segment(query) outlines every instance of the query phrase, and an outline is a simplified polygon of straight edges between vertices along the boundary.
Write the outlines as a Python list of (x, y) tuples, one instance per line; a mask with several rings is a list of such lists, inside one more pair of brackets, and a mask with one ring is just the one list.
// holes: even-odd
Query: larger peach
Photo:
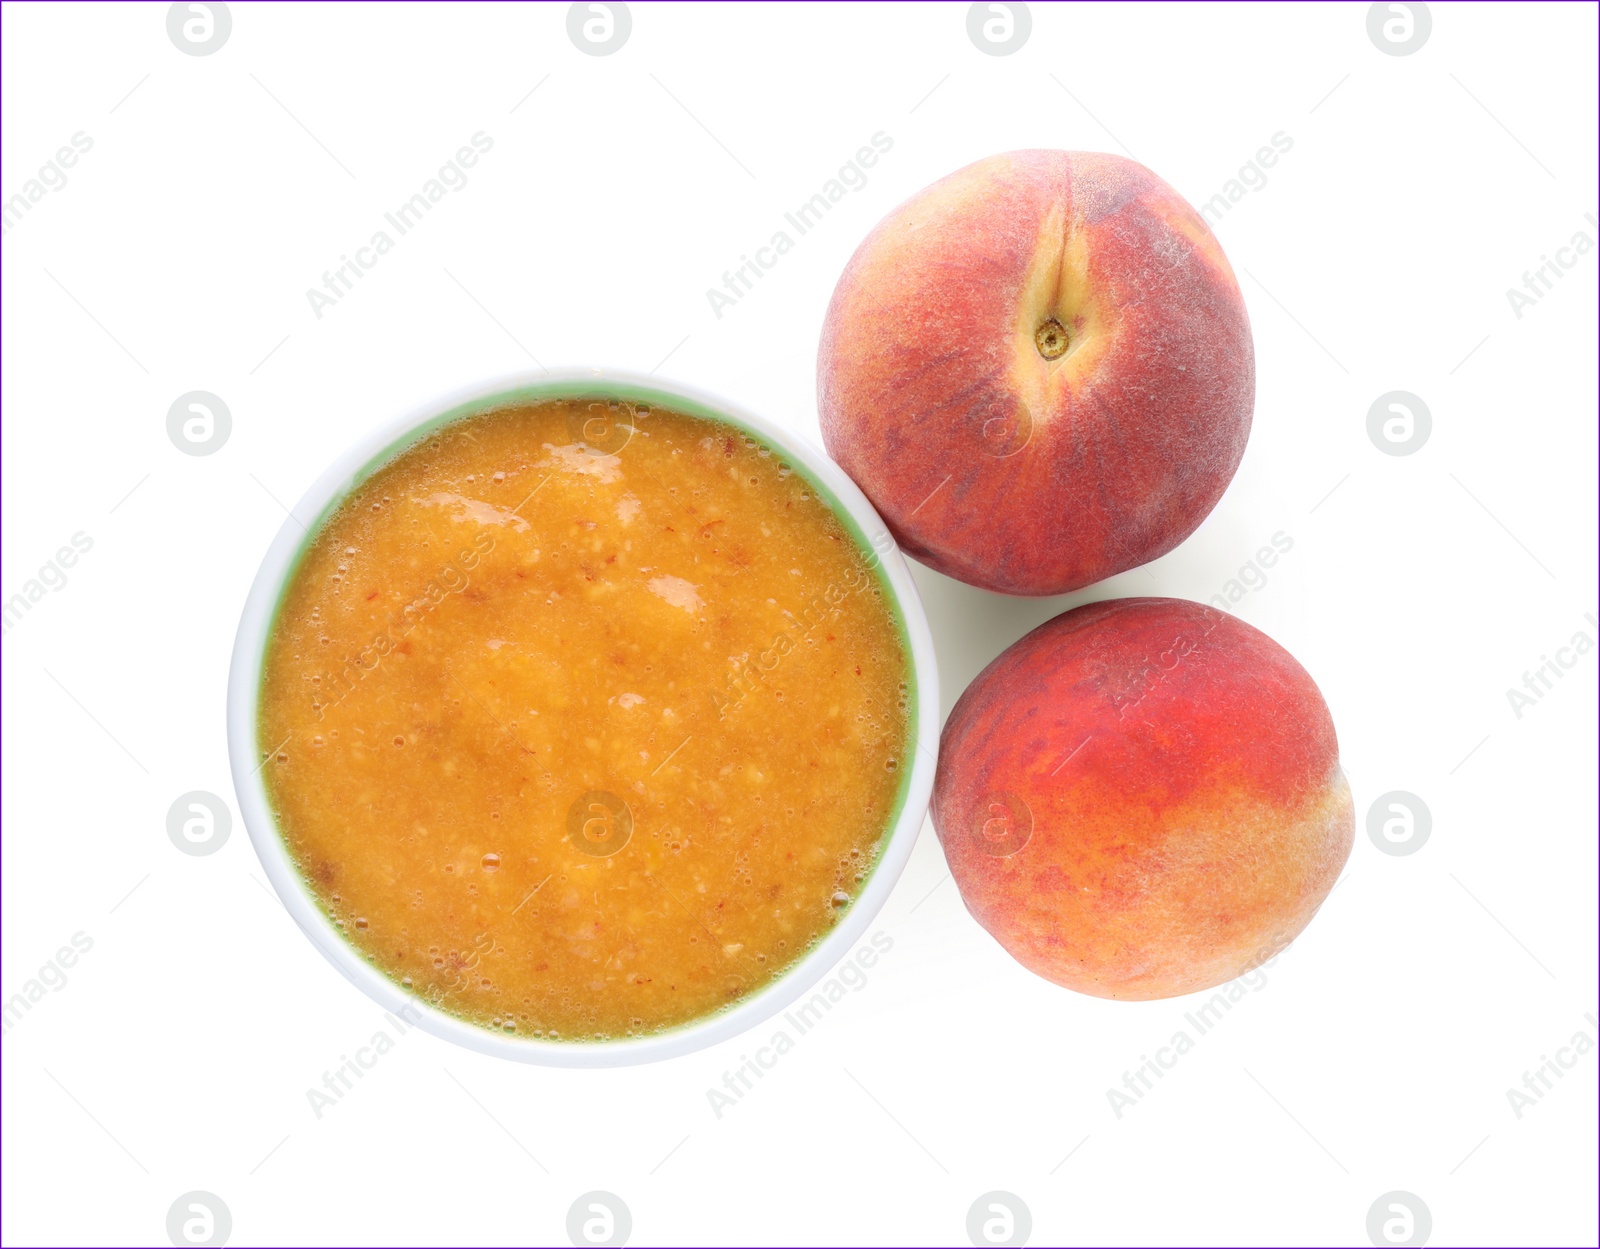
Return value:
[(993, 156), (949, 175), (896, 209), (860, 245), (839, 281), (826, 316), (818, 364), (821, 429), (829, 452), (870, 497), (905, 551), (940, 571), (978, 586), (1018, 595), (1049, 595), (1075, 589), (1156, 558), (1187, 538), (1220, 498), (1244, 453), (1254, 402), (1254, 356), (1247, 313), (1232, 270), (1204, 220), (1161, 179), (1137, 163), (1113, 155), (1036, 150)]
[(1151, 999), (1197, 991), (1229, 981), (1277, 954), (1305, 927), (1329, 892), (1351, 850), (1355, 817), (1328, 708), (1310, 676), (1280, 645), (1239, 619), (1191, 601), (1149, 598), (1106, 601), (1068, 611), (1032, 632), (996, 659), (959, 698), (941, 738), (932, 818), (968, 911), (1024, 966), (1059, 985), (1106, 998)]

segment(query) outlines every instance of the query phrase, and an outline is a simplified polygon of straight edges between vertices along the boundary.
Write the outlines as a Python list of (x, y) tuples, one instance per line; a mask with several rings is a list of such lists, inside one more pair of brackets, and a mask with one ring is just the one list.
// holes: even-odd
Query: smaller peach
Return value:
[(1189, 601), (1151, 598), (1106, 601), (1068, 611), (1023, 638), (982, 672), (957, 703), (942, 735), (932, 817), (953, 876), (970, 913), (1024, 966), (1059, 985), (1110, 999), (1153, 999), (1194, 992), (1227, 982), (1276, 955), (1304, 929), (1332, 888), (1351, 850), (1355, 818), (1331, 717), (1316, 684), (1294, 658), (1264, 634), (1232, 616)]

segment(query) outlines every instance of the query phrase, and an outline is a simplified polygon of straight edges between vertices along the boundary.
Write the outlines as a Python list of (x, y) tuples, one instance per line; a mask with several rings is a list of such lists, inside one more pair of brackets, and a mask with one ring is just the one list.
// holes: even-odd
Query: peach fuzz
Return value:
[(1176, 996), (1223, 984), (1276, 955), (1304, 929), (1332, 888), (1350, 852), (1355, 827), (1351, 794), (1339, 763), (1334, 725), (1318, 688), (1295, 659), (1266, 635), (1230, 615), (1185, 600), (1148, 598), (1105, 601), (1069, 611), (1033, 631), (996, 659), (960, 697), (941, 736), (932, 818), (967, 909), (1021, 964), (1050, 981), (1087, 994), (1132, 1001)]
[(1078, 588), (1159, 557), (1189, 536), (1220, 498), (1244, 454), (1254, 402), (1254, 355), (1247, 313), (1233, 272), (1205, 222), (1181, 197), (1145, 167), (1114, 155), (1037, 150), (996, 155), (951, 174), (902, 204), (873, 230), (848, 263), (827, 311), (818, 361), (820, 421), (828, 452), (868, 494), (904, 550), (940, 572), (981, 587), (1017, 595), (1050, 595)]

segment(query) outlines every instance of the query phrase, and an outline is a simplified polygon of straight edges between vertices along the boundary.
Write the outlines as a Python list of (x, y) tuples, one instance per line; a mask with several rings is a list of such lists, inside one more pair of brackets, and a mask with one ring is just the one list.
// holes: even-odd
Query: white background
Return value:
[[(576, 50), (561, 6), (237, 6), (222, 50), (191, 58), (167, 39), (165, 6), (4, 8), (3, 195), (8, 200), (79, 130), (94, 147), (4, 238), (4, 596), (9, 599), (78, 530), (94, 548), (4, 639), (4, 997), (11, 998), (78, 931), (94, 948), (4, 1038), (5, 1242), (164, 1244), (167, 1207), (189, 1189), (215, 1192), (233, 1212), (233, 1243), (562, 1243), (573, 1198), (599, 1188), (627, 1201), (637, 1243), (965, 1243), (968, 1206), (989, 1189), (1016, 1193), (1032, 1211), (1034, 1243), (1365, 1244), (1368, 1207), (1390, 1189), (1424, 1199), (1438, 1244), (1595, 1243), (1596, 1052), (1517, 1119), (1506, 1092), (1578, 1032), (1596, 1033), (1596, 651), (1519, 719), (1506, 695), (1596, 611), (1596, 251), (1518, 318), (1505, 292), (1580, 231), (1596, 238), (1596, 18), (1593, 6), (1434, 6), (1427, 45), (1396, 58), (1368, 40), (1365, 6), (1034, 9), (1031, 40), (1010, 57), (982, 55), (966, 35), (966, 6), (635, 6), (628, 44), (603, 59)], [(870, 225), (923, 185), (979, 157), (1022, 146), (1130, 152), (1198, 205), (1282, 130), (1294, 147), (1216, 226), (1250, 305), (1260, 379), (1253, 437), (1233, 487), (1191, 540), (1159, 562), (1060, 600), (1004, 600), (915, 569), (941, 656), (945, 706), (1004, 645), (1069, 605), (1129, 593), (1210, 598), (1280, 529), (1294, 548), (1234, 610), (1290, 648), (1322, 686), (1338, 727), (1360, 823), (1346, 878), (1306, 933), (1137, 1106), (1116, 1118), (1106, 1093), (1180, 1027), (1194, 1000), (1123, 1004), (1074, 995), (1022, 971), (964, 912), (929, 826), (879, 923), (894, 947), (855, 992), (720, 1121), (705, 1094), (767, 1032), (649, 1069), (575, 1073), (516, 1067), (413, 1032), (319, 1122), (305, 1092), (383, 1024), (269, 895), (243, 828), (213, 857), (182, 856), (165, 835), (167, 807), (189, 789), (232, 797), (223, 736), (224, 677), (239, 608), (282, 512), (348, 444), (435, 394), (519, 368), (605, 363), (705, 385), (815, 440), (815, 344), (832, 283)], [(319, 321), (305, 294), (480, 129), (494, 148), (450, 196)], [(705, 294), (879, 130), (894, 144), (868, 178), (720, 320)], [(223, 396), (235, 426), (218, 454), (186, 457), (166, 437), (168, 405), (195, 388)], [(1417, 794), (1432, 813), (1432, 839), (1408, 858), (1382, 854), (1365, 833), (1368, 807), (1391, 789)], [(1365, 432), (1373, 399), (1401, 388), (1426, 400), (1433, 434), (1413, 456), (1383, 455)]]

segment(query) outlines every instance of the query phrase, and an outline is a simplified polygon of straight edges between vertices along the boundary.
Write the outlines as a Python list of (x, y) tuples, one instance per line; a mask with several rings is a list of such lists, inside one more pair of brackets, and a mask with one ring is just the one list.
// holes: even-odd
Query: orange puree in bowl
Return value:
[(283, 835), (309, 887), (348, 939), (382, 972), (437, 1007), (480, 1025), (535, 1037), (592, 1040), (650, 1033), (713, 1013), (778, 977), (835, 924), (872, 869), (909, 777), (908, 661), (898, 621), (871, 559), (810, 482), (741, 430), (706, 418), (588, 400), (507, 408), (459, 420), (428, 435), (369, 476), (317, 527), (283, 596), (266, 654), (259, 731), (267, 789)]

